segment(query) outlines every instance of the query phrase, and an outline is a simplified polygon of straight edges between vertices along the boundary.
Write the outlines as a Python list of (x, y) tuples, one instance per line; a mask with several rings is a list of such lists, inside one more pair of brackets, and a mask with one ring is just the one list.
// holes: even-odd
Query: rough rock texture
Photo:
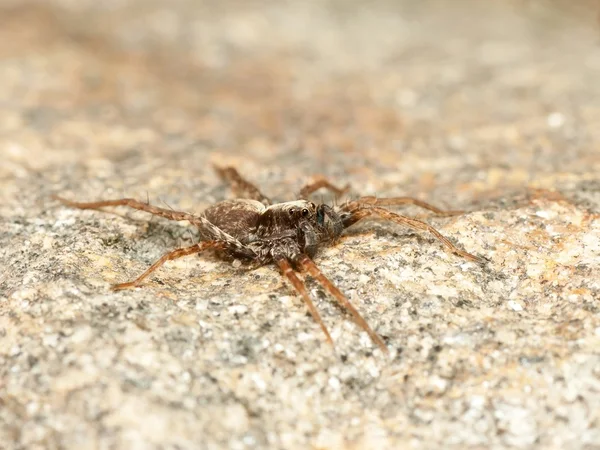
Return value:
[[(320, 449), (493, 447), (600, 448), (600, 35), (597, 2), (525, 1), (229, 1), (219, 2), (123, 0), (0, 1), (0, 449), (102, 448), (316, 448)], [(446, 253), (433, 238), (385, 223), (364, 223), (315, 259), (386, 341), (392, 354), (388, 360), (313, 281), (307, 281), (337, 344), (334, 352), (300, 300), (272, 266), (249, 272), (209, 255), (170, 262), (141, 289), (114, 293), (109, 284), (133, 278), (164, 252), (195, 240), (194, 229), (124, 209), (109, 213), (68, 209), (50, 198), (54, 192), (79, 200), (130, 196), (196, 213), (229, 193), (210, 168), (211, 162), (234, 165), (272, 196), (287, 200), (316, 173), (353, 186), (355, 195), (413, 195), (439, 205), (470, 211), (458, 217), (426, 219), (460, 246), (491, 261), (482, 267)]]

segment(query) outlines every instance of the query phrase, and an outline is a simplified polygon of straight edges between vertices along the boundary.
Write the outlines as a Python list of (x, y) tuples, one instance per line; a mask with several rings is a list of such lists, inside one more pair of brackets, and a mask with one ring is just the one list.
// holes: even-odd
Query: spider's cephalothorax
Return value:
[(209, 249), (213, 249), (230, 259), (244, 260), (258, 266), (274, 262), (304, 300), (311, 314), (321, 327), (328, 341), (333, 344), (331, 337), (309, 295), (302, 279), (297, 276), (297, 272), (307, 273), (318, 281), (338, 302), (381, 349), (387, 352), (387, 348), (381, 338), (375, 333), (342, 292), (325, 277), (312, 259), (320, 247), (333, 244), (346, 228), (363, 219), (372, 217), (387, 219), (414, 229), (428, 231), (451, 251), (467, 259), (480, 262), (479, 258), (459, 249), (427, 223), (392, 212), (382, 207), (412, 204), (431, 211), (439, 215), (453, 215), (461, 212), (457, 211), (445, 212), (429, 204), (410, 197), (382, 198), (362, 197), (333, 208), (325, 204), (316, 205), (307, 199), (316, 189), (327, 188), (339, 196), (348, 188), (341, 189), (322, 179), (306, 186), (300, 191), (299, 200), (274, 204), (253, 185), (241, 177), (234, 168), (217, 168), (218, 175), (231, 184), (238, 198), (217, 203), (198, 215), (189, 214), (156, 207), (133, 199), (121, 199), (82, 203), (56, 198), (67, 205), (83, 209), (96, 209), (108, 206), (127, 206), (173, 220), (187, 220), (199, 229), (200, 240), (196, 245), (168, 252), (136, 279), (113, 287), (118, 290), (137, 286), (153, 272), (167, 261)]

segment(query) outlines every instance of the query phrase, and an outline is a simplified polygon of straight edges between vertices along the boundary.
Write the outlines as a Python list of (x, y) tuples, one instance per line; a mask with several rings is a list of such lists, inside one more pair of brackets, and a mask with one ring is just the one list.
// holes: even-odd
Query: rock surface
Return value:
[[(222, 2), (115, 0), (109, 2), (52, 0), (38, 2), (1, 0), (0, 7), (0, 449), (71, 448), (319, 448), (596, 448), (600, 447), (600, 35), (595, 1), (418, 2), (298, 1)], [(321, 268), (352, 301), (390, 347), (387, 359), (312, 280), (306, 281), (337, 345), (334, 352), (298, 297), (272, 266), (249, 271), (207, 255), (174, 261), (155, 273), (142, 289), (114, 293), (109, 284), (129, 280), (167, 251), (193, 242), (197, 232), (187, 226), (123, 209), (110, 213), (68, 209), (50, 198), (55, 193), (81, 200), (128, 196), (195, 213), (230, 194), (210, 168), (212, 163), (232, 164), (274, 198), (290, 199), (312, 175), (325, 175), (341, 185), (351, 182), (355, 195), (413, 195), (446, 208), (468, 210), (464, 215), (426, 220), (463, 248), (490, 260), (482, 267), (446, 253), (435, 239), (383, 222), (363, 223), (315, 259)]]

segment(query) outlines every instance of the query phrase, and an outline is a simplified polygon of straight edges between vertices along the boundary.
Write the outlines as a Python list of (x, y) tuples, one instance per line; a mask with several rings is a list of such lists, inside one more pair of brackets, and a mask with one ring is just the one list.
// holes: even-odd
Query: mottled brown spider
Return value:
[(348, 187), (340, 189), (323, 178), (301, 189), (298, 200), (274, 204), (253, 185), (240, 176), (236, 169), (229, 167), (214, 167), (220, 177), (229, 183), (238, 198), (222, 201), (210, 207), (201, 214), (197, 215), (160, 208), (129, 198), (82, 203), (54, 197), (66, 205), (82, 209), (97, 209), (109, 206), (126, 206), (176, 221), (188, 221), (199, 229), (200, 241), (193, 246), (177, 249), (164, 255), (133, 281), (114, 285), (113, 289), (118, 290), (136, 287), (153, 272), (167, 261), (211, 249), (215, 250), (222, 256), (248, 262), (257, 266), (274, 263), (302, 297), (311, 315), (324, 332), (328, 342), (333, 346), (333, 341), (310, 297), (303, 281), (297, 276), (297, 272), (307, 273), (335, 298), (341, 307), (348, 311), (356, 322), (383, 351), (387, 353), (387, 347), (379, 335), (375, 333), (343, 293), (325, 276), (311, 259), (320, 247), (330, 245), (336, 242), (345, 229), (363, 219), (378, 218), (389, 220), (416, 230), (428, 231), (450, 251), (471, 261), (482, 262), (479, 258), (458, 248), (427, 223), (388, 211), (384, 206), (415, 205), (439, 215), (455, 215), (460, 211), (444, 211), (417, 199), (409, 197), (384, 198), (364, 197), (332, 207), (325, 204), (315, 204), (308, 199), (311, 194), (322, 187), (338, 195), (344, 193)]

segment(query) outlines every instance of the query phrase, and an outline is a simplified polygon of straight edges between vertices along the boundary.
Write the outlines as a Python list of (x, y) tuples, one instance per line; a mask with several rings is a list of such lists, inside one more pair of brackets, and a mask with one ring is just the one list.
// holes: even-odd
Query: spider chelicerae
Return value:
[(219, 176), (231, 186), (237, 198), (219, 202), (197, 215), (161, 208), (130, 198), (89, 202), (75, 202), (57, 196), (53, 197), (66, 205), (82, 209), (97, 209), (113, 206), (126, 206), (171, 220), (188, 222), (198, 228), (200, 238), (199, 242), (191, 246), (174, 250), (165, 254), (134, 280), (112, 286), (116, 290), (137, 287), (152, 273), (168, 261), (212, 249), (225, 258), (245, 261), (257, 267), (273, 262), (303, 299), (310, 313), (323, 331), (328, 342), (333, 346), (333, 341), (298, 272), (310, 275), (337, 301), (342, 308), (348, 311), (356, 322), (384, 352), (388, 351), (384, 341), (368, 324), (348, 299), (321, 271), (312, 259), (320, 247), (333, 245), (347, 228), (364, 219), (377, 218), (391, 221), (410, 228), (429, 232), (450, 251), (466, 259), (477, 262), (484, 262), (480, 258), (460, 249), (430, 225), (422, 221), (389, 211), (385, 207), (411, 204), (443, 216), (460, 214), (460, 211), (445, 211), (412, 197), (379, 198), (371, 196), (362, 197), (334, 206), (313, 203), (308, 197), (322, 187), (340, 196), (350, 187), (340, 188), (323, 178), (303, 187), (295, 201), (274, 203), (254, 185), (246, 180), (233, 167), (215, 167)]

